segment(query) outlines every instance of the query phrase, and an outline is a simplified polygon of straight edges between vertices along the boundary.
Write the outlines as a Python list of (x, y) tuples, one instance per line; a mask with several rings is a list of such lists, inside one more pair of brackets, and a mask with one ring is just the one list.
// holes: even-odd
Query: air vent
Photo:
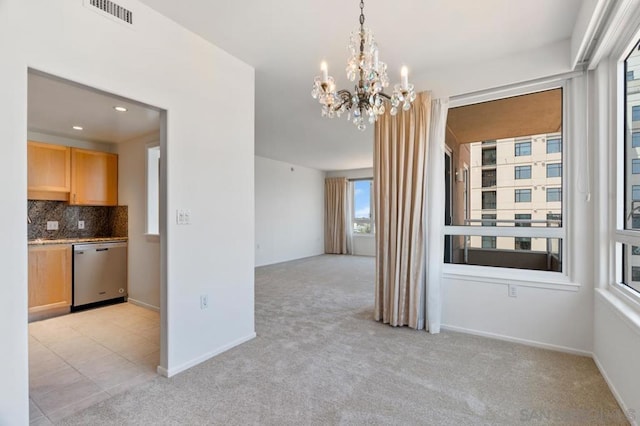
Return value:
[(92, 7), (97, 9), (102, 12), (107, 14), (129, 24), (133, 24), (133, 12), (109, 0), (89, 0), (85, 3)]

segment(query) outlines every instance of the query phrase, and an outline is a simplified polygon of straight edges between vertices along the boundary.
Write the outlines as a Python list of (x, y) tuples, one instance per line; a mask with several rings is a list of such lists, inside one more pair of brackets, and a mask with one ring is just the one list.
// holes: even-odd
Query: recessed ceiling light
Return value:
[(126, 112), (129, 110), (125, 107), (121, 106), (114, 106), (114, 109), (119, 112)]
[(76, 130), (80, 131), (83, 130), (83, 127), (75, 125), (76, 126), (71, 127), (75, 130)]

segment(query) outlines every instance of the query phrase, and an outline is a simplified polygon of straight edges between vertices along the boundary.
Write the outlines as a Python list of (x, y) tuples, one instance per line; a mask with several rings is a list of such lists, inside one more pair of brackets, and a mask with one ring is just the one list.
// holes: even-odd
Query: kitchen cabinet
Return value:
[(71, 148), (71, 189), (69, 202), (73, 205), (112, 206), (117, 205), (118, 199), (118, 158), (116, 154), (108, 153), (76, 148)]
[(28, 141), (27, 145), (28, 153), (28, 199), (65, 201), (69, 199), (71, 171), (71, 159), (69, 147), (41, 143), (32, 141)]
[(72, 303), (72, 249), (70, 244), (56, 244), (52, 245), (29, 246), (28, 255), (28, 314), (40, 313), (61, 308), (69, 308)]

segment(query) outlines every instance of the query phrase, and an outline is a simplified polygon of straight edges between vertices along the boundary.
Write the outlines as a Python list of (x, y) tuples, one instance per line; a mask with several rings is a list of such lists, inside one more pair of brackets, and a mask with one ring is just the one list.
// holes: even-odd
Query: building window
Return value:
[(527, 166), (515, 166), (514, 171), (515, 169), (515, 179), (530, 179), (531, 177), (531, 166), (529, 165)]
[(372, 179), (365, 179), (363, 180), (357, 180), (353, 181), (353, 215), (352, 219), (353, 225), (353, 232), (357, 234), (369, 234), (373, 233), (373, 224), (372, 217), (373, 207), (372, 203), (373, 199), (372, 194)]
[(632, 201), (640, 201), (640, 185), (632, 185)]
[(481, 242), (483, 250), (484, 249), (495, 249), (496, 247), (496, 242), (497, 238), (492, 236), (483, 236)]
[(632, 106), (632, 121), (640, 121), (640, 105), (636, 106)]
[(496, 195), (497, 195), (496, 191), (483, 191), (482, 194), (482, 209), (495, 209), (496, 207)]
[(482, 166), (492, 166), (496, 165), (496, 149), (495, 147), (493, 148), (486, 148), (482, 150)]
[(632, 266), (632, 281), (639, 282), (640, 282), (640, 267), (636, 266)]
[(562, 215), (558, 213), (549, 213), (546, 215), (547, 223), (547, 227), (561, 227), (562, 225)]
[(634, 71), (632, 70), (626, 72), (626, 80), (629, 81), (633, 81), (634, 79)]
[(516, 189), (515, 192), (515, 201), (516, 203), (521, 202), (531, 202), (531, 189)]
[(546, 191), (546, 201), (549, 202), (558, 202), (562, 200), (562, 189), (560, 188), (547, 188)]
[(147, 174), (146, 184), (147, 182), (147, 214), (146, 233), (149, 235), (159, 235), (159, 215), (160, 193), (160, 146), (147, 146), (146, 168)]
[(632, 174), (640, 174), (640, 158), (636, 158), (638, 159), (632, 159)]
[(497, 215), (495, 214), (482, 214), (482, 226), (496, 226), (496, 221)]
[(487, 170), (482, 170), (482, 187), (495, 187), (496, 185), (496, 169), (485, 169)]
[(515, 145), (515, 156), (527, 156), (531, 155), (531, 141), (525, 141), (523, 142), (516, 142)]
[(529, 237), (515, 237), (515, 250), (531, 250), (531, 238)]
[(636, 256), (640, 255), (640, 246), (632, 246), (632, 255)]
[(515, 214), (514, 219), (515, 217), (515, 226), (518, 227), (530, 227), (531, 225), (531, 221), (532, 215), (530, 214)]
[(547, 139), (546, 146), (546, 150), (547, 154), (555, 153), (559, 153), (562, 152), (562, 140), (559, 138), (549, 138), (551, 139)]
[(635, 148), (640, 147), (640, 132), (632, 132), (632, 147)]
[(546, 174), (547, 178), (561, 177), (562, 175), (562, 164), (560, 163), (550, 163), (552, 164), (547, 164), (547, 172)]

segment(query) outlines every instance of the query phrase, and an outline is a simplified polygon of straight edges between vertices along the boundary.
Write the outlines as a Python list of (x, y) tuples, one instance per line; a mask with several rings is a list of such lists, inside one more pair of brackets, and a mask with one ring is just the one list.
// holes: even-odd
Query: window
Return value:
[(495, 209), (496, 207), (496, 191), (483, 191), (482, 194), (482, 209)]
[(640, 132), (632, 132), (632, 146), (633, 148), (640, 147)]
[(514, 248), (516, 250), (531, 250), (531, 238), (529, 237), (515, 237), (515, 241)]
[(531, 166), (515, 166), (515, 179), (530, 179), (531, 177)]
[(493, 148), (486, 148), (482, 150), (482, 165), (485, 166), (491, 166), (496, 165), (496, 149), (495, 147)]
[(635, 256), (640, 255), (640, 246), (632, 246), (632, 255), (634, 255)]
[(632, 159), (632, 174), (640, 174), (640, 158), (636, 159)]
[(160, 192), (160, 147), (156, 145), (157, 146), (147, 146), (147, 153), (146, 164), (147, 172), (147, 222), (146, 233), (149, 235), (159, 235), (159, 198)]
[(626, 72), (626, 79), (627, 81), (631, 81), (634, 80), (634, 71), (632, 70)]
[(640, 201), (640, 185), (632, 185), (632, 201)]
[(632, 106), (632, 121), (640, 121), (640, 105), (638, 106)]
[(560, 163), (550, 163), (552, 164), (547, 164), (547, 178), (561, 177), (562, 175), (562, 164)]
[(558, 202), (562, 200), (562, 189), (560, 188), (547, 188), (546, 191), (546, 201), (549, 202)]
[(547, 154), (555, 153), (559, 153), (562, 152), (562, 140), (559, 138), (549, 138), (551, 139), (547, 139), (546, 146), (546, 150)]
[(524, 142), (516, 142), (515, 145), (515, 156), (527, 156), (531, 155), (531, 141), (526, 141)]
[(496, 237), (490, 236), (483, 236), (482, 239), (482, 248), (484, 249), (488, 248), (491, 249), (495, 249), (496, 247)]
[(632, 281), (639, 282), (640, 282), (640, 267), (634, 266), (632, 266)]
[[(445, 234), (451, 237), (451, 255), (446, 262), (458, 264), (556, 272), (562, 272), (566, 233), (565, 224), (560, 219), (563, 208), (562, 199), (551, 203), (546, 203), (546, 163), (553, 163), (550, 173), (559, 176), (550, 182), (562, 192), (561, 183), (565, 150), (563, 144), (572, 144), (563, 137), (563, 90), (557, 82), (538, 85), (532, 94), (513, 91), (514, 97), (469, 104), (474, 108), (454, 107), (449, 110), (447, 126), (457, 135), (466, 134), (459, 137), (458, 163), (469, 165), (469, 180), (466, 193), (462, 184), (452, 186), (450, 194), (452, 224), (445, 226)], [(508, 117), (509, 129), (529, 129), (531, 133), (518, 132), (512, 136), (505, 135), (505, 113)], [(463, 212), (464, 194), (468, 194), (468, 208)], [(546, 220), (547, 214), (554, 214), (550, 223)], [(532, 112), (536, 107), (540, 107), (539, 113)], [(465, 269), (455, 268), (456, 273)], [(549, 280), (556, 279), (551, 273)], [(564, 103), (570, 108), (572, 103)]]
[(482, 214), (482, 226), (496, 226), (496, 219), (497, 215), (495, 214)]
[(531, 189), (516, 189), (515, 192), (515, 201), (516, 203), (521, 202), (531, 202)]
[(531, 225), (531, 221), (532, 215), (530, 214), (515, 214), (515, 226), (518, 227), (530, 227)]
[(372, 179), (365, 179), (363, 180), (356, 180), (352, 182), (353, 186), (353, 216), (352, 220), (353, 224), (353, 232), (357, 234), (373, 234), (373, 224), (372, 217), (373, 207), (372, 203), (373, 199), (372, 194)]
[(482, 170), (482, 187), (492, 187), (496, 186), (496, 169), (489, 169), (485, 170)]
[(558, 213), (548, 213), (546, 216), (547, 222), (547, 226), (553, 226), (557, 227), (562, 225), (562, 215)]

